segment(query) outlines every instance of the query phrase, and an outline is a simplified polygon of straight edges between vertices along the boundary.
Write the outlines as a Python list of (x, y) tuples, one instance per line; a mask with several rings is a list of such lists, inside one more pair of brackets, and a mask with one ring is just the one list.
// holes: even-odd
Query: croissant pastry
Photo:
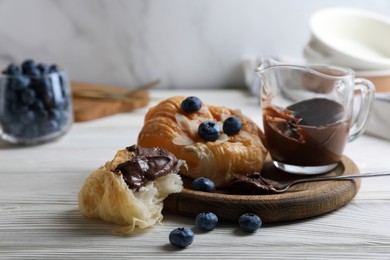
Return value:
[(183, 185), (181, 178), (177, 173), (179, 169), (185, 162), (176, 158), (173, 154), (164, 149), (156, 148), (144, 148), (135, 145), (118, 151), (113, 159), (89, 175), (80, 191), (78, 195), (78, 200), (80, 212), (85, 216), (89, 217), (100, 218), (106, 221), (125, 226), (112, 232), (116, 234), (128, 234), (134, 231), (135, 227), (142, 228), (147, 228), (162, 220), (162, 216), (163, 200), (171, 193), (181, 192)]
[[(255, 172), (261, 170), (267, 153), (265, 146), (263, 144), (264, 136), (262, 132), (254, 122), (239, 111), (228, 108), (208, 105), (199, 100), (198, 108), (193, 111), (187, 111), (185, 104), (188, 99), (193, 97), (186, 97), (176, 96), (163, 101), (156, 106), (151, 108), (146, 114), (143, 127), (138, 137), (138, 144), (144, 147), (164, 147), (171, 152), (178, 158), (186, 161), (188, 168), (179, 171), (184, 175), (194, 179), (198, 177), (206, 177), (211, 179), (217, 187), (229, 186), (236, 175), (243, 175)], [(213, 127), (218, 130), (218, 138), (210, 141), (205, 137), (201, 137), (200, 126), (204, 122), (213, 122)], [(227, 134), (222, 131), (226, 120), (233, 117), (237, 121), (242, 122), (241, 127), (237, 133), (231, 133)]]

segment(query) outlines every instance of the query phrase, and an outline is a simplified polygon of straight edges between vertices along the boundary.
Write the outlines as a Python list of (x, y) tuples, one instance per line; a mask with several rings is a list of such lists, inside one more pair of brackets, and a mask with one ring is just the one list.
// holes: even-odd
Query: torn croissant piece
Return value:
[[(165, 147), (178, 158), (186, 161), (189, 169), (183, 169), (180, 173), (193, 179), (200, 177), (206, 177), (211, 179), (217, 187), (224, 187), (229, 186), (237, 174), (242, 175), (262, 170), (267, 151), (263, 144), (264, 136), (262, 132), (256, 124), (249, 118), (241, 113), (239, 110), (209, 105), (202, 102), (200, 108), (194, 112), (183, 111), (182, 104), (187, 97), (176, 96), (165, 100), (149, 110), (145, 117), (144, 125), (138, 137), (138, 144), (144, 147)], [(217, 124), (219, 129), (218, 138), (213, 141), (207, 141), (199, 135), (199, 125), (203, 122), (211, 120)], [(223, 132), (223, 125), (225, 120), (232, 116), (237, 118), (243, 123), (238, 133), (229, 135)]]
[(136, 227), (143, 229), (153, 225), (161, 221), (163, 217), (161, 213), (163, 206), (163, 201), (169, 194), (180, 192), (184, 186), (181, 177), (177, 174), (181, 166), (185, 165), (184, 160), (178, 160), (173, 154), (162, 148), (143, 148), (137, 145), (133, 145), (117, 152), (113, 160), (108, 162), (104, 165), (89, 175), (80, 191), (78, 195), (78, 200), (80, 212), (85, 216), (89, 217), (100, 218), (106, 221), (125, 226), (112, 232), (121, 235), (132, 233)]

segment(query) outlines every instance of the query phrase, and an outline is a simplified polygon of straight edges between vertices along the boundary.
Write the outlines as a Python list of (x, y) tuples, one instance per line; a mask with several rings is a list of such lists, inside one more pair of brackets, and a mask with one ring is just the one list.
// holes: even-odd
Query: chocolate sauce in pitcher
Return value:
[(340, 161), (344, 147), (348, 138), (350, 118), (345, 118), (345, 112), (342, 105), (334, 101), (323, 98), (314, 98), (296, 103), (289, 106), (285, 109), (272, 106), (265, 107), (263, 110), (263, 116), (264, 128), (267, 145), (273, 160), (286, 164), (304, 166), (318, 166), (331, 164)]

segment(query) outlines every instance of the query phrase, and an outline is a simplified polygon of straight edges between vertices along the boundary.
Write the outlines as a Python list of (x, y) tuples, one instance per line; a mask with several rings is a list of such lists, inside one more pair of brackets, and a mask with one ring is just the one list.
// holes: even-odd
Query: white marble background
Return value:
[(320, 8), (340, 6), (361, 8), (390, 16), (390, 1), (382, 0), (303, 0), (296, 1), (278, 0), (42, 0), (0, 0), (0, 68), (4, 67), (11, 62), (20, 62), (27, 57), (46, 62), (55, 62), (67, 70), (72, 80), (133, 87), (156, 78), (162, 79), (159, 88), (214, 88), (243, 86), (243, 76), (240, 63), (243, 56), (249, 54), (269, 55), (275, 54), (301, 58), (302, 50), (309, 38), (308, 21), (311, 14)]

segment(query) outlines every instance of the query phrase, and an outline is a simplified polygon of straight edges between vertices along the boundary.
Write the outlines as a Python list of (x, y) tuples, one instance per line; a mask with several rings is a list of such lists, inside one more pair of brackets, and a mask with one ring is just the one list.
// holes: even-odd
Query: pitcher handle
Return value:
[(359, 110), (356, 117), (352, 123), (350, 129), (348, 139), (348, 143), (354, 140), (362, 134), (368, 120), (367, 120), (372, 108), (375, 92), (375, 88), (374, 84), (370, 81), (366, 79), (361, 78), (357, 78), (354, 80), (355, 86), (354, 85), (355, 94), (360, 91), (360, 103)]

